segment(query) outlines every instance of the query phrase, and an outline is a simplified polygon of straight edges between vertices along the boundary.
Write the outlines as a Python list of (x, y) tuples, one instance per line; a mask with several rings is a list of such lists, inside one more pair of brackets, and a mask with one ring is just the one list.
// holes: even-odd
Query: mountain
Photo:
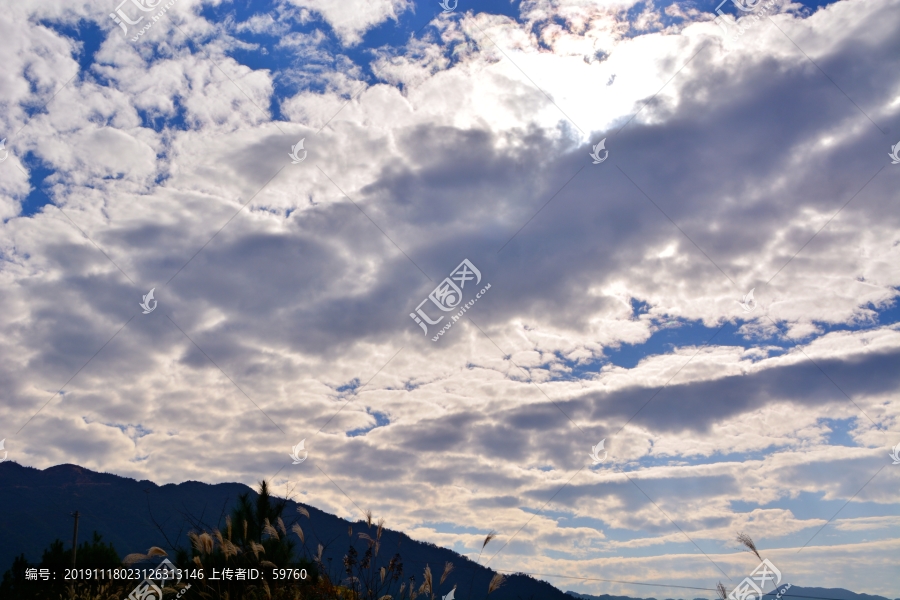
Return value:
[[(803, 587), (793, 586), (785, 593), (780, 597), (786, 600), (889, 600), (882, 596), (856, 593), (840, 588), (831, 588)], [(775, 592), (764, 595), (763, 600), (774, 600), (776, 596)]]
[[(139, 481), (106, 473), (98, 473), (76, 465), (64, 464), (40, 470), (8, 461), (0, 464), (0, 574), (11, 566), (15, 557), (23, 552), (30, 561), (39, 562), (43, 550), (59, 537), (70, 548), (73, 528), (72, 512), (79, 510), (79, 542), (89, 539), (95, 530), (102, 535), (104, 542), (111, 542), (120, 556), (135, 552), (145, 552), (152, 546), (162, 547), (174, 556), (173, 546), (189, 547), (188, 530), (224, 528), (224, 520), (240, 494), (249, 493), (252, 501), (257, 496), (254, 490), (239, 483), (207, 484), (193, 481), (160, 486), (148, 480)], [(385, 528), (381, 541), (382, 552), (389, 557), (400, 552), (406, 576), (413, 575), (420, 581), (426, 563), (434, 572), (441, 573), (445, 562), (452, 562), (455, 568), (448, 578), (446, 586), (457, 585), (456, 598), (484, 597), (494, 572), (450, 550), (415, 540), (402, 533)], [(306, 534), (305, 544), (296, 546), (314, 555), (319, 544), (324, 545), (323, 562), (338, 565), (352, 544), (361, 555), (367, 546), (357, 533), (371, 533), (363, 521), (351, 522), (304, 504), (311, 517), (300, 522)], [(561, 591), (547, 583), (520, 574), (509, 576), (501, 587), (491, 595), (491, 600), (572, 600)], [(295, 515), (298, 504), (289, 500), (284, 515)], [(348, 536), (348, 527), (353, 529), (353, 537)]]
[[(171, 552), (174, 546), (188, 547), (187, 531), (220, 528), (240, 494), (249, 493), (254, 500), (257, 492), (239, 483), (207, 484), (193, 481), (160, 486), (148, 480), (139, 481), (67, 464), (39, 470), (8, 461), (0, 463), (0, 541), (0, 574), (11, 566), (14, 557), (22, 553), (31, 561), (39, 561), (43, 550), (59, 537), (70, 548), (73, 522), (71, 512), (80, 511), (79, 541), (88, 540), (95, 530), (113, 544), (120, 556), (158, 546)], [(401, 554), (405, 573), (420, 580), (425, 564), (440, 574), (445, 562), (452, 562), (455, 568), (447, 580), (450, 585), (457, 584), (456, 598), (483, 597), (494, 572), (450, 550), (414, 540), (402, 533), (385, 528), (381, 545), (386, 555)], [(319, 544), (324, 545), (323, 560), (338, 565), (352, 542), (347, 529), (352, 526), (354, 547), (362, 554), (366, 546), (356, 535), (369, 531), (363, 521), (350, 522), (303, 503), (311, 519), (302, 518), (301, 525), (306, 534), (305, 548), (314, 555)], [(564, 593), (547, 583), (524, 575), (511, 575), (499, 590), (491, 594), (491, 600), (573, 600), (658, 600), (606, 595), (596, 596), (571, 592)], [(782, 600), (889, 600), (883, 597), (856, 593), (840, 589), (794, 587), (782, 596)], [(284, 515), (296, 515), (297, 503), (289, 501)], [(713, 593), (693, 600), (716, 600)], [(774, 594), (767, 594), (763, 600), (774, 600)]]
[[(566, 594), (578, 599), (585, 600), (658, 600), (655, 598), (634, 598), (626, 596), (608, 595), (609, 594), (597, 595), (593, 595), (583, 594), (571, 591), (567, 591)], [(708, 600), (704, 598), (696, 598), (692, 600)]]
[[(784, 600), (890, 600), (882, 596), (856, 593), (840, 588), (819, 588), (792, 586), (779, 597)], [(590, 595), (569, 591), (565, 593), (580, 600), (658, 600), (655, 598), (633, 598), (624, 596), (602, 595)], [(762, 600), (775, 600), (777, 595), (776, 591), (764, 595)], [(718, 598), (714, 593), (708, 598), (696, 598), (693, 600), (714, 600)], [(788, 586), (782, 585), (778, 590), (783, 590)]]

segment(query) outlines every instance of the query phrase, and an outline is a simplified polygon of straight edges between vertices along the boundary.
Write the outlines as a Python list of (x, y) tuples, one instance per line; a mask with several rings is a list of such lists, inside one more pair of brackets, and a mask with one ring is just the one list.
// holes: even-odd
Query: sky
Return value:
[[(390, 527), (467, 555), (494, 569), (532, 573), (566, 591), (660, 597), (711, 597), (717, 581), (733, 589), (760, 563), (734, 540), (745, 531), (788, 582), (896, 597), (900, 539), (900, 443), (900, 0), (735, 3), (610, 0), (460, 0), (445, 11), (436, 0), (125, 0), (20, 0), (0, 13), (0, 138), (0, 390), (0, 431), (6, 459), (43, 469), (63, 462), (159, 483), (271, 480), (279, 492), (351, 520), (370, 510)], [(498, 537), (479, 553), (489, 530)]]

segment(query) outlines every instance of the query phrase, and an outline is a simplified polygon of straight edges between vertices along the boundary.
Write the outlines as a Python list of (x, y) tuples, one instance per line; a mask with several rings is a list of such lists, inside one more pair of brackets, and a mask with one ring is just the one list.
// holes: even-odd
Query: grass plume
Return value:
[(727, 600), (727, 591), (724, 585), (720, 582), (718, 582), (716, 589), (717, 594), (721, 600)]
[(762, 560), (762, 559), (753, 541), (750, 536), (742, 532), (739, 532), (736, 538), (739, 543), (754, 554), (758, 559)]
[(505, 580), (505, 576), (500, 573), (495, 573), (489, 584), (488, 589), (488, 595), (495, 591), (503, 584)]
[(443, 584), (447, 577), (453, 569), (453, 565), (450, 561), (446, 562), (444, 570), (441, 576), (439, 585)]

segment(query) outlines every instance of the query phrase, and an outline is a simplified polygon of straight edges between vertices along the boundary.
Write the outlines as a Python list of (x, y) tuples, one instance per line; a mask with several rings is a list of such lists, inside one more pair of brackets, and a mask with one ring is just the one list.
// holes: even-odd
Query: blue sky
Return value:
[[(647, 596), (645, 585), (734, 586), (756, 563), (733, 539), (745, 530), (795, 584), (885, 594), (897, 589), (898, 469), (888, 454), (900, 441), (897, 362), (900, 355), (898, 167), (889, 156), (900, 126), (896, 0), (795, 3), (716, 25), (713, 2), (663, 3), (554, 0), (464, 2), (445, 15), (437, 2), (288, 0), (269, 2), (180, 0), (135, 42), (108, 17), (114, 8), (19, 2), (0, 22), (9, 65), (0, 85), (7, 156), (0, 164), (3, 273), (2, 378), (11, 400), (0, 408), (9, 459), (42, 468), (65, 462), (153, 481), (255, 481), (265, 477), (321, 509), (354, 519), (361, 504), (411, 535), (476, 557), (487, 530), (499, 532), (491, 567), (572, 577), (601, 572), (622, 583), (547, 581), (576, 591)], [(286, 455), (303, 439), (311, 459), (294, 466)], [(478, 280), (454, 280), (465, 258), (480, 271)], [(152, 287), (159, 308), (145, 314), (137, 304)], [(593, 465), (590, 449), (603, 439), (607, 457)], [(302, 139), (307, 156), (293, 165), (288, 153)], [(589, 155), (602, 139), (609, 154), (599, 163)]]

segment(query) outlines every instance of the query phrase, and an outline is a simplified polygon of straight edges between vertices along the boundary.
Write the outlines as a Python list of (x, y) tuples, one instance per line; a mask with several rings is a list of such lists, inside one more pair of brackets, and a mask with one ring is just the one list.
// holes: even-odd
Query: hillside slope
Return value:
[[(29, 560), (38, 561), (43, 549), (58, 537), (70, 547), (73, 521), (70, 512), (80, 511), (79, 540), (87, 540), (93, 531), (100, 533), (105, 541), (113, 544), (120, 556), (158, 546), (171, 552), (175, 546), (188, 547), (187, 531), (223, 527), (225, 516), (236, 502), (238, 495), (249, 492), (254, 499), (256, 495), (251, 488), (239, 483), (207, 484), (193, 481), (163, 485), (91, 471), (82, 467), (66, 464), (40, 470), (10, 462), (0, 463), (0, 536), (0, 573), (9, 568), (15, 556), (23, 552)], [(403, 533), (385, 528), (380, 545), (385, 556), (401, 553), (406, 576), (413, 575), (420, 581), (426, 563), (439, 574), (448, 560), (456, 567), (448, 579), (447, 590), (454, 584), (458, 586), (456, 598), (484, 597), (493, 572), (450, 550), (414, 540)], [(357, 533), (370, 533), (363, 521), (353, 523), (304, 504), (311, 517), (300, 522), (307, 536), (304, 547), (297, 540), (298, 550), (314, 555), (319, 544), (325, 547), (323, 559), (339, 566), (351, 543), (362, 554), (366, 546)], [(491, 600), (572, 600), (569, 596), (546, 582), (514, 574), (491, 596)], [(284, 515), (295, 518), (297, 503), (289, 502)], [(353, 538), (348, 537), (348, 527), (352, 527)], [(292, 523), (286, 518), (288, 529)]]

